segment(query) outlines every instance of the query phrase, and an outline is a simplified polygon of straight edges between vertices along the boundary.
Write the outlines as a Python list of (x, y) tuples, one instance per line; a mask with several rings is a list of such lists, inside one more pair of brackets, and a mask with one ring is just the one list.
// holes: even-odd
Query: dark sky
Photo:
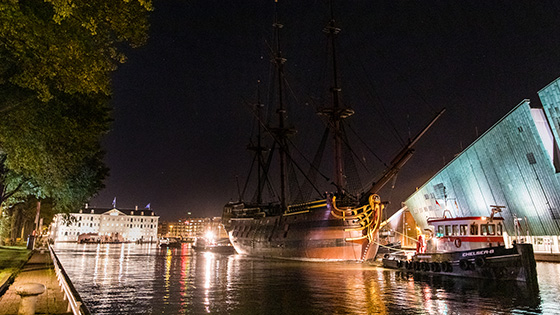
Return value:
[[(343, 102), (357, 111), (348, 121), (372, 151), (387, 163), (411, 134), (415, 134), (444, 106), (448, 110), (418, 144), (416, 154), (400, 173), (394, 191), (384, 190), (381, 198), (392, 201), (389, 212), (397, 211), (399, 203), (412, 193), (458, 153), (524, 99), (529, 98), (534, 106), (540, 105), (536, 92), (560, 76), (560, 3), (556, 1), (393, 1), (352, 0), (336, 2), (336, 16), (341, 32), (338, 45)], [(251, 154), (245, 150), (253, 126), (248, 104), (256, 101), (257, 80), (262, 80), (261, 94), (265, 103), (271, 67), (269, 49), (272, 39), (273, 1), (164, 0), (156, 2), (151, 17), (150, 38), (146, 46), (128, 51), (128, 62), (120, 67), (113, 77), (113, 124), (111, 132), (105, 137), (106, 162), (112, 170), (105, 187), (89, 204), (107, 208), (116, 196), (118, 207), (125, 208), (149, 204), (165, 221), (182, 217), (189, 211), (195, 216), (217, 216), (228, 201), (237, 199), (236, 175), (242, 185), (252, 160)], [(290, 123), (299, 130), (293, 142), (304, 148), (316, 148), (324, 126), (314, 114), (317, 105), (328, 105), (329, 72), (326, 36), (321, 32), (329, 19), (327, 1), (279, 1), (279, 16), (284, 25), (281, 40), (286, 63), (286, 77), (290, 91), (287, 103)], [(380, 174), (384, 166), (365, 152), (372, 173)]]

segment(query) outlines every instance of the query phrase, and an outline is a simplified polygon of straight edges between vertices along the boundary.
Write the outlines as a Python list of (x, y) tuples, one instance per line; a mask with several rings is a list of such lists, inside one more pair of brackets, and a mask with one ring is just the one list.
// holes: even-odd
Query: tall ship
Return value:
[[(328, 35), (332, 73), (330, 91), (330, 104), (316, 110), (326, 127), (317, 153), (307, 167), (296, 164), (293, 152), (300, 152), (292, 147), (291, 137), (295, 135), (295, 129), (288, 126), (287, 109), (285, 103), (284, 68), (286, 60), (282, 54), (280, 42), (280, 33), (283, 27), (278, 18), (277, 3), (273, 26), (274, 40), (271, 55), (275, 68), (273, 81), (276, 87), (274, 100), (276, 117), (272, 123), (265, 122), (260, 96), (251, 110), (257, 123), (257, 131), (247, 148), (255, 153), (251, 179), (256, 177), (256, 191), (250, 202), (243, 199), (245, 187), (237, 200), (224, 205), (222, 220), (232, 245), (239, 254), (264, 257), (318, 261), (365, 261), (375, 259), (378, 247), (378, 230), (381, 224), (384, 205), (378, 193), (380, 189), (393, 179), (401, 168), (412, 157), (414, 144), (441, 115), (442, 111), (415, 137), (408, 142), (376, 180), (365, 187), (357, 187), (348, 169), (353, 166), (349, 159), (354, 155), (346, 133), (346, 119), (354, 114), (354, 110), (344, 105), (341, 99), (341, 89), (338, 78), (335, 39), (340, 31), (335, 21), (331, 2), (331, 18), (323, 31)], [(319, 165), (329, 137), (331, 139), (330, 168), (333, 175), (322, 174)], [(316, 178), (322, 178), (333, 191), (323, 192), (316, 183)], [(292, 189), (294, 185), (304, 181), (302, 189)], [(265, 147), (265, 136), (272, 143)], [(312, 194), (303, 193), (308, 189)]]

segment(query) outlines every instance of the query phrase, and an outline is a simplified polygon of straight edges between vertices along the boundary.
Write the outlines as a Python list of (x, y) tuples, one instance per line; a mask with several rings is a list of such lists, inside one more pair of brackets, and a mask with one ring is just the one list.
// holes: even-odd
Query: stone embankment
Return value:
[[(63, 276), (57, 273), (57, 262), (53, 262), (51, 254), (47, 249), (38, 251), (34, 251), (30, 258), (17, 274), (13, 282), (0, 298), (0, 315), (15, 314), (33, 314), (32, 312), (39, 314), (73, 314), (72, 308), (69, 305), (68, 299), (65, 295), (65, 291), (68, 291), (68, 284), (63, 281)], [(89, 314), (86, 309), (83, 313), (84, 306), (77, 313)]]

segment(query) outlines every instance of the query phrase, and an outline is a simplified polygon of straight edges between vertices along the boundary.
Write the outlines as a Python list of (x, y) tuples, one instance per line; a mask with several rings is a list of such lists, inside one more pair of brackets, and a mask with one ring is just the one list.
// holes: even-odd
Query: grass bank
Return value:
[(22, 266), (23, 263), (27, 261), (31, 250), (27, 250), (26, 247), (10, 246), (0, 246), (0, 286), (10, 277), (13, 272), (17, 271), (18, 268)]

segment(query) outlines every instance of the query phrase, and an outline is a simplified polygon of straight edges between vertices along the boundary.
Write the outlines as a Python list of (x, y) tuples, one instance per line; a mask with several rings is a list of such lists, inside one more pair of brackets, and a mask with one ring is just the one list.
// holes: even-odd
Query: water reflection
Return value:
[(188, 243), (177, 249), (164, 249), (151, 245), (122, 244), (102, 245), (57, 244), (55, 248), (64, 266), (86, 303), (95, 314), (200, 314), (204, 313), (235, 314), (397, 314), (512, 313), (545, 314), (560, 313), (560, 308), (557, 298), (560, 292), (557, 280), (560, 276), (560, 264), (538, 263), (539, 291), (532, 291), (513, 283), (492, 283), (457, 278), (421, 276), (381, 269), (370, 265), (350, 263), (307, 263), (291, 261), (268, 260), (232, 255), (220, 255), (209, 253), (195, 253)]

